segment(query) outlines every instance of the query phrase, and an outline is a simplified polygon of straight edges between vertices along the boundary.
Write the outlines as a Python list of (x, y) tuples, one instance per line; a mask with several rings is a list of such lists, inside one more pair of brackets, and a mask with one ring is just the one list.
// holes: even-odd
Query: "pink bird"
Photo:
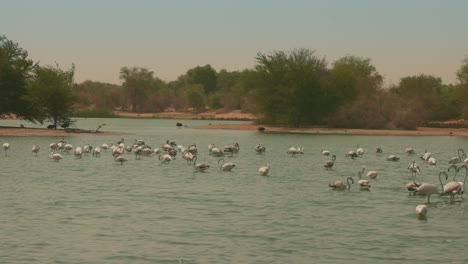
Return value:
[[(371, 179), (376, 179), (377, 175), (378, 177), (378, 172), (373, 170), (372, 170), (368, 172), (367, 172), (366, 176)], [(364, 166), (362, 169), (362, 174), (365, 174), (366, 170), (366, 169)]]
[(437, 186), (433, 184), (427, 183), (423, 183), (418, 187), (416, 188), (415, 193), (425, 195), (427, 196), (427, 203), (430, 203), (430, 197), (432, 194), (436, 194), (438, 193)]
[(463, 186), (460, 182), (452, 181), (445, 184), (446, 185), (443, 184), (441, 176), (444, 175), (446, 180), (448, 179), (448, 175), (447, 172), (443, 171), (442, 170), (439, 174), (439, 179), (442, 189), (442, 191), (441, 196), (450, 195), (450, 200), (451, 202), (454, 201), (454, 197), (456, 194), (460, 194)]

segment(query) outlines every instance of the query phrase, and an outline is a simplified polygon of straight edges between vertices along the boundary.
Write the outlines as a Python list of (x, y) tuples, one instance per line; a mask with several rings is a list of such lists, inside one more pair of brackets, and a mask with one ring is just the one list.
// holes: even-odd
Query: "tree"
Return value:
[(202, 86), (200, 85), (190, 85), (185, 88), (185, 94), (189, 104), (189, 106), (197, 110), (199, 110), (203, 108), (204, 104), (204, 91)]
[(59, 125), (64, 127), (72, 123), (71, 116), (75, 99), (72, 92), (74, 72), (75, 68), (74, 64), (68, 71), (61, 70), (57, 64), (56, 67), (50, 66), (43, 67), (39, 66), (35, 67), (33, 75), (31, 79), (28, 83), (27, 95), (23, 97), (32, 105), (34, 105), (37, 110), (38, 115), (43, 119), (47, 119), (52, 122), (55, 129)]
[(271, 54), (266, 54), (258, 53), (256, 60), (258, 64), (255, 67), (259, 74), (259, 87), (256, 98), (257, 105), (259, 106), (259, 112), (264, 115), (265, 122), (298, 127), (305, 125), (317, 124), (322, 120), (327, 110), (324, 104), (326, 68), (326, 61), (314, 55), (314, 51), (303, 49), (299, 49), (288, 53), (281, 51), (276, 51)]
[(37, 111), (31, 106), (23, 98), (26, 93), (26, 87), (27, 79), (31, 73), (35, 65), (32, 60), (28, 59), (28, 53), (24, 50), (16, 43), (8, 39), (4, 36), (0, 34), (0, 118), (4, 118), (11, 114), (15, 114), (18, 118), (25, 119), (32, 122), (42, 122), (37, 115)]
[(369, 58), (363, 58), (352, 56), (345, 56), (335, 61), (332, 68), (329, 72), (327, 90), (327, 94), (330, 100), (328, 101), (329, 109), (332, 113), (341, 106), (346, 108), (361, 94), (368, 94), (373, 93), (381, 87), (383, 78), (377, 71), (375, 67), (371, 64)]
[(199, 84), (203, 87), (205, 94), (209, 94), (216, 91), (217, 78), (217, 74), (215, 70), (208, 64), (202, 67), (198, 66), (187, 71), (186, 76), (186, 80), (188, 84)]
[(134, 67), (130, 68), (126, 67), (122, 67), (120, 71), (120, 79), (124, 80), (123, 85), (126, 94), (130, 101), (132, 105), (132, 112), (137, 112), (137, 105), (144, 103), (147, 95), (146, 92), (151, 86), (153, 82), (153, 72), (147, 69)]
[(461, 85), (467, 86), (468, 84), (468, 55), (464, 60), (462, 65), (458, 71), (457, 72), (457, 77)]

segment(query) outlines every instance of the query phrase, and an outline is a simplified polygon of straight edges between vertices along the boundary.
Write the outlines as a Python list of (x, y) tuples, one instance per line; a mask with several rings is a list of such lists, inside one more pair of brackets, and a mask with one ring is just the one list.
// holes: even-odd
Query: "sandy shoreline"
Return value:
[(221, 129), (244, 130), (258, 130), (259, 125), (265, 128), (264, 133), (290, 133), (313, 134), (336, 135), (404, 135), (419, 136), (423, 135), (430, 136), (468, 136), (468, 129), (437, 128), (421, 127), (416, 130), (381, 130), (359, 129), (347, 129), (325, 128), (290, 128), (266, 126), (253, 124), (212, 124), (210, 125), (194, 127), (198, 129)]
[[(249, 113), (242, 113), (239, 111), (233, 111), (226, 113), (207, 112), (200, 114), (196, 114), (176, 112), (150, 113), (137, 113), (119, 112), (115, 111), (118, 117), (133, 118), (153, 118), (167, 114), (169, 118), (174, 119), (192, 117), (187, 119), (198, 119), (209, 116), (209, 125), (192, 127), (196, 129), (216, 129), (247, 130), (256, 131), (260, 125), (265, 128), (264, 133), (290, 133), (313, 134), (336, 135), (407, 135), (416, 136), (420, 135), (433, 136), (468, 136), (468, 129), (464, 128), (437, 128), (421, 127), (416, 130), (391, 130), (349, 129), (327, 128), (295, 128), (277, 127), (254, 124), (253, 121), (256, 120), (256, 116)], [(0, 135), (17, 136), (58, 136), (82, 134), (80, 133), (70, 133), (63, 129), (32, 128), (4, 127), (0, 127)], [(217, 120), (227, 120), (250, 120), (251, 122), (246, 121), (246, 123), (240, 124), (216, 124)], [(116, 134), (127, 134), (124, 132), (116, 132), (103, 130), (98, 133), (86, 133), (89, 134), (101, 135)]]

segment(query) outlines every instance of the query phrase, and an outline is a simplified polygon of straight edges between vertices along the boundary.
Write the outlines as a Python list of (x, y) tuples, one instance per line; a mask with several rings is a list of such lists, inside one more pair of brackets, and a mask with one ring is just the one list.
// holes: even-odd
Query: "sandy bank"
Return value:
[[(346, 129), (324, 128), (290, 128), (266, 126), (262, 126), (266, 130), (262, 133), (293, 133), (314, 134), (337, 135), (412, 135), (416, 136), (420, 135), (435, 136), (468, 136), (468, 129), (435, 128), (421, 127), (416, 130), (381, 130), (359, 129)], [(245, 130), (257, 130), (260, 125), (250, 124), (212, 124), (210, 125), (200, 126), (194, 127), (198, 129), (222, 129)]]

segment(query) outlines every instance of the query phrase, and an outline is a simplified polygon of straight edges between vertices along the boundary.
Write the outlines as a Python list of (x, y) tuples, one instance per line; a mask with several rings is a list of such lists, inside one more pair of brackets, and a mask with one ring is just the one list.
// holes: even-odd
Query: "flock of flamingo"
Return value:
[[(168, 140), (159, 148), (154, 148), (148, 145), (142, 140), (135, 140), (133, 144), (125, 145), (123, 138), (114, 144), (103, 143), (99, 148), (90, 145), (80, 146), (75, 148), (63, 139), (49, 145), (50, 150), (49, 159), (58, 162), (63, 158), (62, 153), (73, 153), (77, 159), (90, 153), (92, 156), (99, 157), (102, 151), (110, 150), (116, 162), (122, 165), (127, 161), (126, 154), (133, 153), (136, 159), (154, 154), (161, 163), (170, 163), (180, 152), (182, 157), (188, 164), (193, 165), (195, 170), (203, 172), (211, 167), (208, 163), (198, 162), (198, 149), (195, 143), (186, 147), (179, 145), (173, 140)], [(431, 195), (450, 196), (450, 201), (454, 202), (457, 195), (462, 199), (466, 180), (468, 176), (468, 159), (463, 149), (458, 149), (458, 155), (448, 159), (448, 169), (439, 172), (438, 177), (441, 191), (438, 190), (438, 185), (431, 183), (411, 181), (405, 186), (411, 195), (425, 195), (429, 205)], [(219, 148), (213, 144), (208, 145), (209, 155), (219, 158), (218, 163), (220, 171), (231, 171), (236, 165), (231, 162), (225, 162), (224, 155), (233, 155), (239, 153), (240, 147), (238, 142)], [(377, 178), (379, 172), (372, 170), (367, 172), (365, 168), (357, 172), (359, 190), (370, 190), (371, 186), (370, 181)], [(334, 190), (350, 190), (351, 185), (355, 183), (353, 177), (347, 177), (345, 181), (337, 180), (327, 185)], [(331, 170), (335, 163), (336, 155), (331, 155), (330, 151), (322, 148), (322, 155), (332, 157), (323, 163), (324, 169)], [(437, 161), (430, 152), (425, 151), (419, 158), (431, 165), (436, 165)], [(353, 159), (364, 156), (364, 149), (358, 146), (356, 150), (349, 151), (345, 156)], [(428, 210), (426, 204), (416, 206), (416, 213), (419, 218), (424, 218)], [(407, 167), (413, 177), (421, 170), (414, 159)], [(291, 147), (285, 152), (293, 157), (304, 152), (303, 147)], [(267, 176), (270, 170), (270, 164), (266, 164), (258, 169), (258, 173), (263, 176)], [(266, 147), (259, 143), (254, 149), (257, 154), (262, 154), (266, 152)], [(466, 172), (462, 182), (456, 179), (458, 174), (463, 168)], [(41, 149), (39, 145), (33, 145), (32, 150), (33, 155), (37, 155)], [(8, 143), (4, 143), (3, 148), (6, 156), (12, 145)], [(397, 155), (389, 155), (385, 160), (396, 161), (400, 159)], [(415, 151), (411, 148), (406, 148), (405, 152), (409, 155), (414, 155)], [(377, 147), (375, 153), (380, 156), (383, 152), (381, 147)], [(449, 182), (449, 174), (452, 170), (454, 173), (452, 178)]]
[[(405, 186), (411, 195), (423, 195), (427, 196), (427, 202), (429, 205), (431, 195), (438, 194), (441, 196), (450, 196), (450, 202), (455, 201), (455, 196), (459, 195), (461, 199), (464, 192), (464, 187), (468, 174), (468, 159), (463, 149), (458, 149), (458, 155), (453, 157), (448, 160), (448, 166), (447, 170), (440, 171), (438, 175), (439, 182), (441, 189), (440, 193), (437, 185), (432, 183), (411, 181)], [(376, 179), (378, 172), (372, 171), (366, 172), (364, 167), (358, 174), (358, 183), (361, 190), (370, 190), (371, 185), (368, 179)], [(332, 182), (328, 186), (336, 190), (349, 190), (354, 181), (353, 177), (347, 177), (346, 182), (339, 180)], [(430, 165), (436, 165), (437, 161), (430, 152), (425, 151), (420, 157), (421, 160), (425, 161)], [(427, 205), (423, 204), (416, 206), (415, 210), (418, 218), (425, 218), (428, 211)], [(359, 145), (356, 151), (349, 151), (345, 156), (353, 159), (362, 156), (365, 152)], [(416, 173), (420, 172), (420, 168), (414, 159), (413, 162), (409, 164), (407, 168), (411, 173), (412, 176), (416, 176)], [(336, 157), (334, 154), (331, 159), (325, 161), (324, 167), (330, 169), (333, 167)], [(456, 180), (457, 174), (463, 169), (465, 170), (465, 175), (462, 182)], [(398, 161), (400, 158), (396, 155), (390, 155), (385, 159), (389, 161)], [(411, 148), (406, 148), (405, 152), (409, 155), (414, 155), (415, 151)], [(376, 155), (383, 154), (382, 147), (376, 147)], [(326, 156), (330, 156), (330, 151), (322, 149), (322, 154)], [(449, 182), (449, 172), (455, 172), (452, 178)], [(362, 174), (366, 174), (367, 179), (362, 179)]]

